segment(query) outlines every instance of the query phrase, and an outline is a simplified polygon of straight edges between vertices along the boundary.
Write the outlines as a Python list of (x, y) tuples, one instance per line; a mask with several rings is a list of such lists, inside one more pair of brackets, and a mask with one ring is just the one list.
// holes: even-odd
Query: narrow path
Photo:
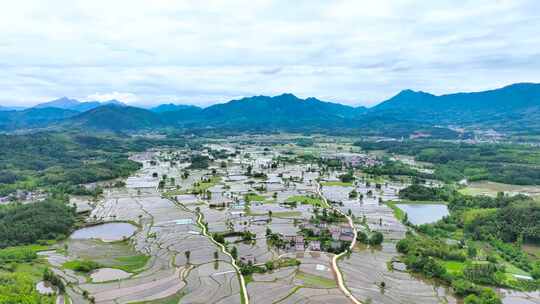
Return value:
[(166, 197), (162, 195), (162, 197), (167, 199), (172, 202), (176, 205), (191, 213), (195, 213), (197, 216), (197, 223), (201, 229), (203, 235), (210, 239), (213, 244), (219, 247), (221, 251), (231, 259), (231, 264), (235, 270), (239, 278), (241, 291), (242, 295), (242, 301), (241, 303), (245, 304), (249, 304), (249, 297), (247, 291), (247, 287), (244, 278), (236, 261), (232, 256), (226, 249), (224, 245), (214, 240), (214, 238), (208, 232), (206, 227), (202, 221), (203, 217), (202, 212), (198, 211), (193, 211), (186, 207), (182, 204), (176, 201)]
[[(332, 263), (332, 268), (336, 276), (339, 289), (343, 292), (345, 296), (349, 298), (353, 303), (358, 304), (363, 304), (359, 300), (355, 298), (353, 294), (348, 290), (344, 282), (342, 273), (338, 266), (338, 260), (348, 252), (345, 251), (341, 253), (333, 256)], [(327, 200), (322, 193), (320, 183), (317, 183), (317, 192), (325, 204), (330, 207), (330, 209), (334, 210), (346, 217), (347, 221), (353, 232), (353, 239), (348, 249), (352, 251), (352, 250), (356, 244), (357, 238), (357, 231), (354, 225), (352, 218), (343, 212), (338, 208), (333, 207)]]
[(242, 297), (242, 303), (249, 304), (249, 297), (247, 292), (247, 288), (244, 277), (241, 273), (240, 269), (237, 264), (235, 259), (232, 256), (226, 249), (224, 245), (214, 240), (214, 238), (210, 235), (209, 235), (206, 227), (202, 221), (203, 215), (201, 212), (197, 212), (198, 217), (197, 222), (201, 228), (203, 234), (207, 237), (216, 245), (220, 248), (222, 252), (231, 258), (231, 264), (236, 271), (239, 277), (240, 281)]

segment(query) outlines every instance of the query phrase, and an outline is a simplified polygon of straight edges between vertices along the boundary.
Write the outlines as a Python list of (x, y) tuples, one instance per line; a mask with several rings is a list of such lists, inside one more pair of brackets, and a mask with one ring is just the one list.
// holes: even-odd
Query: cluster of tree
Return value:
[(209, 166), (210, 160), (208, 156), (201, 155), (197, 154), (193, 154), (195, 155), (192, 155), (190, 161), (191, 163), (189, 167), (187, 168), (192, 169), (207, 169)]
[(298, 138), (294, 140), (295, 144), (301, 147), (310, 147), (314, 145), (314, 140), (311, 138)]
[(48, 282), (57, 287), (60, 293), (64, 293), (65, 291), (65, 286), (61, 278), (53, 272), (48, 268), (47, 267), (44, 271), (43, 276), (43, 280)]
[(246, 263), (239, 262), (240, 270), (243, 276), (248, 276), (254, 273), (264, 273), (284, 267), (298, 266), (302, 263), (298, 260), (293, 258), (282, 258), (278, 260), (270, 260), (264, 263), (264, 265), (254, 265), (250, 262)]
[(371, 232), (368, 236), (365, 232), (359, 231), (357, 235), (357, 240), (362, 243), (374, 246), (377, 246), (383, 243), (384, 237), (382, 233), (377, 231)]
[(313, 210), (314, 215), (310, 218), (310, 222), (314, 224), (325, 223), (335, 223), (344, 222), (346, 218), (345, 217), (345, 216), (335, 210), (334, 209), (329, 212), (326, 208), (322, 208), (321, 212), (320, 209), (316, 207)]
[(409, 255), (419, 256), (432, 257), (444, 260), (450, 260), (464, 262), (467, 257), (467, 252), (458, 245), (449, 245), (439, 239), (426, 237), (409, 233), (408, 232), (406, 237), (398, 242), (396, 246), (397, 250), (401, 253)]
[(465, 228), (474, 238), (487, 240), (492, 239), (499, 239), (508, 242), (513, 242), (519, 239), (534, 242), (540, 242), (540, 202), (532, 200), (525, 200), (523, 201), (517, 201), (505, 207), (497, 209), (496, 212), (492, 212), (484, 213), (484, 215), (475, 217), (471, 222), (466, 224)]
[(85, 273), (89, 273), (97, 269), (102, 267), (102, 265), (97, 262), (90, 260), (73, 260), (65, 263), (64, 262), (64, 267), (75, 271)]
[(0, 207), (0, 248), (6, 247), (34, 243), (39, 240), (55, 239), (64, 238), (71, 230), (75, 222), (75, 209), (67, 205), (64, 201), (54, 198), (50, 198), (45, 201), (33, 204), (11, 204)]
[(39, 134), (17, 135), (0, 135), (0, 196), (9, 194), (17, 190), (33, 190), (39, 187), (61, 187), (68, 191), (78, 194), (89, 194), (76, 185), (127, 176), (140, 167), (139, 163), (129, 160), (128, 151), (141, 151), (158, 143), (147, 141), (139, 138), (135, 139), (128, 137), (121, 138), (110, 135), (83, 135), (76, 133), (64, 133), (44, 132)]
[(445, 201), (449, 199), (450, 195), (449, 191), (446, 188), (428, 187), (418, 184), (413, 184), (399, 191), (399, 198), (406, 199), (416, 201)]
[(465, 303), (487, 304), (500, 303), (500, 298), (489, 289), (483, 288), (474, 283), (497, 285), (502, 285), (504, 275), (501, 268), (497, 265), (490, 262), (476, 262), (466, 261), (463, 273), (452, 274), (448, 272), (441, 262), (446, 260), (453, 261), (465, 262), (467, 258), (466, 251), (459, 245), (448, 245), (443, 240), (416, 235), (408, 232), (405, 239), (400, 240), (396, 247), (399, 252), (405, 255), (404, 261), (410, 271), (421, 273), (427, 277), (439, 279), (451, 285), (456, 294), (465, 298)]
[(352, 171), (348, 171), (348, 172), (339, 176), (340, 181), (346, 183), (352, 183), (355, 179), (354, 175)]
[(360, 141), (354, 144), (366, 150), (384, 150), (392, 153), (410, 155), (414, 156), (416, 160), (435, 163), (435, 178), (446, 181), (455, 181), (465, 178), (469, 180), (487, 180), (515, 184), (540, 184), (540, 172), (537, 168), (540, 163), (540, 148), (514, 144), (472, 144), (430, 140), (407, 140), (405, 141), (382, 141), (378, 142)]

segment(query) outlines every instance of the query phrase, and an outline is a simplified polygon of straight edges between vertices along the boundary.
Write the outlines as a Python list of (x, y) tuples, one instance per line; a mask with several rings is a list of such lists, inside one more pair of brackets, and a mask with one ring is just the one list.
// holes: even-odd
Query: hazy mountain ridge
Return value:
[(114, 99), (102, 102), (96, 101), (86, 101), (82, 102), (75, 99), (71, 99), (66, 97), (63, 97), (58, 99), (43, 103), (37, 104), (32, 108), (57, 108), (77, 111), (79, 112), (83, 112), (91, 110), (101, 106), (115, 104), (113, 105), (126, 106), (126, 104)]
[[(8, 130), (56, 125), (63, 127), (71, 127), (110, 130), (135, 131), (144, 129), (175, 128), (227, 128), (237, 130), (325, 130), (376, 129), (384, 133), (386, 127), (400, 133), (399, 127), (408, 131), (438, 125), (470, 125), (512, 130), (527, 129), (540, 131), (540, 84), (528, 83), (518, 83), (501, 88), (482, 92), (448, 94), (439, 96), (419, 91), (405, 90), (391, 98), (371, 108), (349, 106), (337, 103), (327, 102), (314, 98), (302, 99), (288, 93), (275, 96), (253, 96), (214, 105), (204, 108), (188, 105), (163, 104), (149, 109), (145, 109), (129, 106), (113, 101), (107, 103), (83, 102), (67, 98), (63, 98), (22, 111), (14, 111), (0, 112), (0, 118), (5, 118), (6, 122), (0, 123), (0, 129)], [(81, 111), (86, 106), (94, 107), (89, 110)], [(62, 107), (67, 109), (52, 108), (49, 106)]]

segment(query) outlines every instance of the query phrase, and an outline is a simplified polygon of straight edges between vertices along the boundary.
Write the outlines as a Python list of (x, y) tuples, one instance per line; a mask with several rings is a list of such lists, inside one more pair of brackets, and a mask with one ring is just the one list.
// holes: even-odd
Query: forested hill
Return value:
[[(380, 135), (405, 136), (418, 131), (430, 133), (434, 126), (446, 126), (450, 125), (540, 134), (540, 84), (520, 83), (493, 90), (473, 93), (461, 93), (436, 96), (429, 93), (406, 90), (372, 108), (354, 107), (336, 103), (322, 101), (315, 98), (301, 99), (292, 94), (284, 94), (272, 97), (266, 96), (256, 96), (234, 100), (204, 108), (193, 106), (166, 104), (158, 106), (148, 110), (124, 105), (114, 101), (103, 103), (82, 103), (64, 98), (22, 111), (0, 111), (0, 130), (9, 131), (21, 129), (50, 127), (107, 130), (130, 132), (168, 128), (185, 130), (206, 129), (244, 131), (254, 130), (259, 131), (361, 132)], [(92, 109), (80, 113), (85, 106)]]
[(436, 96), (428, 93), (406, 90), (370, 109), (370, 114), (382, 116), (397, 115), (408, 121), (428, 121), (432, 123), (444, 124), (478, 123), (498, 127), (519, 127), (519, 124), (525, 124), (529, 128), (538, 128), (540, 116), (540, 84), (526, 83), (520, 83), (493, 90), (471, 93), (461, 93)]

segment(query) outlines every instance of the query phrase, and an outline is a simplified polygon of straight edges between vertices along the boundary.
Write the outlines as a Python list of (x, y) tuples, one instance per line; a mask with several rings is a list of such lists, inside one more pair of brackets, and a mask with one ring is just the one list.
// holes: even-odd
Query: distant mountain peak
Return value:
[(415, 91), (411, 89), (407, 89), (400, 91), (395, 97), (404, 97), (419, 96), (423, 95), (424, 96), (433, 96), (435, 95), (422, 91)]
[(54, 100), (36, 105), (34, 108), (39, 108), (52, 107), (64, 109), (68, 109), (69, 108), (77, 105), (81, 103), (78, 100), (69, 98), (64, 96)]

